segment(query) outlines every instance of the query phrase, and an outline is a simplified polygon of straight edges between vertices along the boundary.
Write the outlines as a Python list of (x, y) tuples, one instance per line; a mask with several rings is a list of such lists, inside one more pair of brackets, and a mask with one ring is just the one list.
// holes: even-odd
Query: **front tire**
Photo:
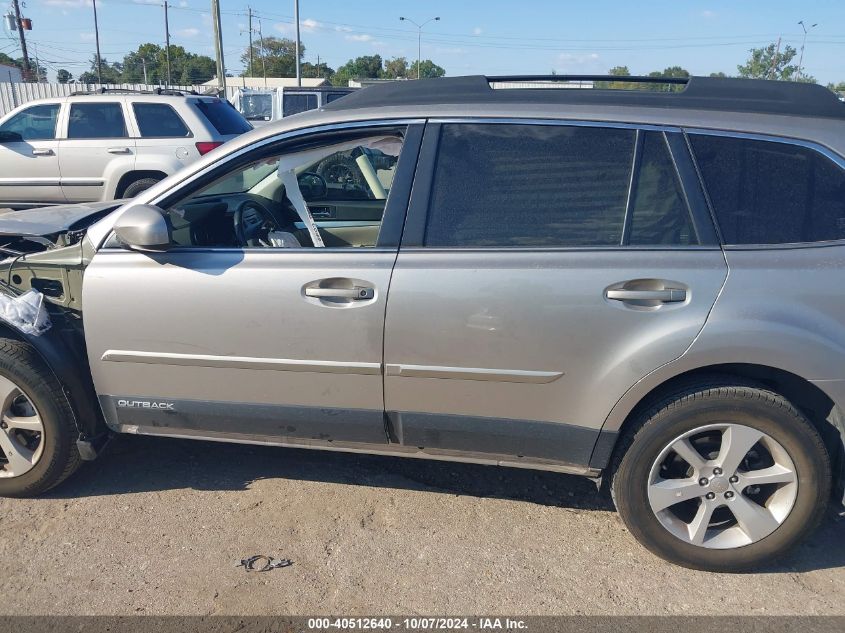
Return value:
[(158, 183), (162, 179), (149, 177), (139, 179), (132, 182), (126, 187), (120, 197), (129, 199), (135, 197), (147, 189)]
[(666, 560), (692, 569), (735, 573), (770, 563), (808, 535), (819, 524), (827, 504), (832, 479), (829, 456), (818, 433), (809, 421), (783, 397), (758, 385), (714, 383), (706, 386), (692, 387), (676, 393), (641, 414), (619, 446), (611, 488), (618, 511), (628, 528), (645, 547)]
[(75, 444), (78, 434), (66, 397), (53, 374), (29, 345), (10, 339), (0, 339), (0, 497), (29, 497), (38, 495), (56, 486), (72, 474), (80, 465), (80, 456)]

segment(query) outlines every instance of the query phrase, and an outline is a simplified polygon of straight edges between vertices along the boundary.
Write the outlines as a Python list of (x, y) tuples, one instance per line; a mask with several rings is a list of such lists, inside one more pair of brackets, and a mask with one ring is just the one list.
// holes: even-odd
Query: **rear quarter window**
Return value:
[(725, 244), (732, 245), (766, 245), (815, 242), (845, 239), (845, 171), (830, 158), (813, 149), (784, 142), (768, 141), (699, 134), (690, 134), (691, 144)]
[(139, 129), (142, 138), (162, 138), (187, 137), (191, 135), (190, 131), (176, 112), (170, 105), (154, 103), (133, 103), (132, 106)]
[(221, 135), (241, 134), (252, 129), (252, 127), (244, 117), (233, 107), (227, 102), (220, 100), (213, 101), (197, 101), (196, 106), (201, 113)]

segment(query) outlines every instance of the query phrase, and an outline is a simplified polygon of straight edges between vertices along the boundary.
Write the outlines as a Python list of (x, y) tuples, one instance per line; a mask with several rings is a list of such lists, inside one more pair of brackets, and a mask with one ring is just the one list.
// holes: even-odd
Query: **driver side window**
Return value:
[(39, 140), (50, 140), (55, 139), (56, 124), (60, 107), (60, 104), (44, 104), (30, 107), (17, 114), (0, 126), (0, 131), (19, 135), (22, 141)]
[(321, 146), (282, 152), (233, 167), (190, 195), (168, 206), (166, 211), (175, 245), (189, 247), (247, 248), (352, 247), (375, 247), (403, 140), (400, 134), (393, 131), (351, 139), (347, 138)]

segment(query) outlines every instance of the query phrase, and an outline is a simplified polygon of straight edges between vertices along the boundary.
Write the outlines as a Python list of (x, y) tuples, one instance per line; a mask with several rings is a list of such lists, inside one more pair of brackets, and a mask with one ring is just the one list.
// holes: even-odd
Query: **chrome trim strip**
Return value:
[(489, 465), (564, 473), (596, 478), (601, 475), (601, 470), (596, 468), (552, 462), (544, 460), (532, 461), (525, 457), (523, 461), (516, 461), (512, 458), (495, 458), (443, 450), (427, 450), (393, 444), (389, 445), (349, 444), (316, 440), (289, 440), (283, 441), (272, 438), (225, 433), (214, 434), (186, 429), (172, 429), (132, 425), (120, 425), (115, 430), (122, 433), (208, 441), (329, 451), (383, 456), (402, 457), (440, 461)]
[(459, 367), (431, 366), (398, 364), (388, 364), (384, 367), (388, 376), (446, 379), (522, 383), (547, 384), (560, 378), (565, 373), (559, 372), (502, 369)]
[(618, 121), (597, 119), (593, 120), (577, 119), (552, 119), (532, 118), (529, 114), (524, 117), (485, 117), (481, 116), (463, 117), (429, 117), (429, 123), (452, 124), (506, 124), (529, 125), (562, 126), (593, 127), (602, 127), (618, 129), (624, 129), (665, 132), (681, 132), (681, 127), (674, 125), (641, 124)]
[(71, 178), (61, 178), (60, 182), (62, 186), (103, 186), (105, 183), (105, 181), (101, 179), (87, 179), (81, 178), (77, 179)]
[(265, 358), (211, 355), (166, 353), (120, 350), (107, 350), (100, 359), (107, 362), (122, 362), (231, 369), (239, 369), (350, 374), (381, 375), (381, 363), (348, 362)]
[(60, 186), (60, 180), (44, 179), (32, 178), (34, 179), (0, 179), (0, 186), (22, 186), (26, 187), (33, 186), (54, 186), (52, 187)]

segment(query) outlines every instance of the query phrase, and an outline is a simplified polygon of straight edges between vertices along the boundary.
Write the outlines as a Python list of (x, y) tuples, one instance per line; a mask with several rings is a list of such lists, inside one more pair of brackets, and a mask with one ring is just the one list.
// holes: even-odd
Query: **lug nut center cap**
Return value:
[(718, 494), (726, 493), (731, 487), (729, 480), (725, 477), (721, 476), (717, 476), (712, 479), (710, 483), (710, 490)]

